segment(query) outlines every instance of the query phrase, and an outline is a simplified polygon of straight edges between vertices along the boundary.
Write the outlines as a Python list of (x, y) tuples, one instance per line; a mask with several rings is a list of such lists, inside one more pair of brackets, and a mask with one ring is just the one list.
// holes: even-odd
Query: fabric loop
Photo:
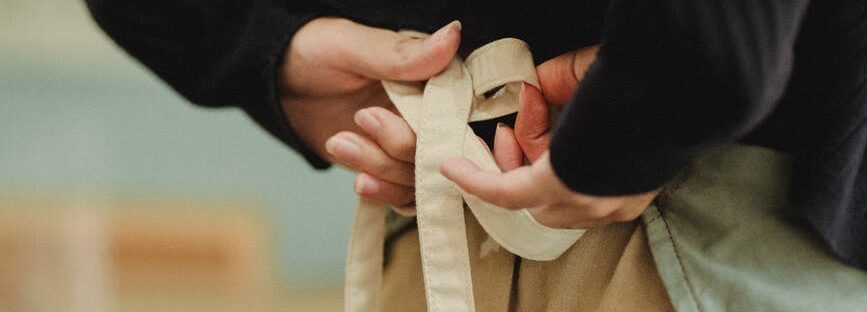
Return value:
[[(513, 37), (490, 43), (476, 50), (464, 61), (455, 57), (445, 70), (424, 83), (384, 81), (383, 85), (389, 97), (416, 134), (416, 207), (425, 290), (429, 311), (475, 311), (464, 217), (465, 204), (491, 238), (511, 253), (528, 259), (541, 261), (557, 259), (584, 234), (584, 230), (550, 228), (538, 223), (526, 209), (514, 211), (495, 206), (461, 190), (439, 173), (439, 167), (446, 159), (457, 156), (467, 157), (485, 170), (500, 171), (491, 153), (468, 126), (468, 122), (495, 118), (517, 112), (519, 93), (523, 82), (539, 87), (532, 56), (526, 43)], [(382, 253), (384, 234), (380, 229), (370, 229), (365, 226), (381, 227), (380, 222), (371, 221), (388, 208), (362, 200), (357, 211), (347, 264), (346, 311), (377, 311), (381, 279), (373, 276), (382, 274)], [(379, 252), (374, 261), (359, 258)], [(492, 90), (497, 90), (493, 95), (484, 96)]]

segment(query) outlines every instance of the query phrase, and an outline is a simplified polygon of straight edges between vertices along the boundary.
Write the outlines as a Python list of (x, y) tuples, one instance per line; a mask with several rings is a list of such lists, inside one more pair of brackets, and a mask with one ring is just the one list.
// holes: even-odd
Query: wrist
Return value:
[(281, 96), (281, 103), (287, 122), (301, 145), (299, 148), (306, 150), (329, 162), (333, 162), (330, 156), (325, 150), (324, 143), (328, 138), (340, 131), (336, 129), (330, 129), (329, 125), (333, 124), (325, 118), (320, 118), (321, 115), (336, 115), (326, 111), (330, 108), (326, 105), (316, 105), (302, 99), (288, 96)]

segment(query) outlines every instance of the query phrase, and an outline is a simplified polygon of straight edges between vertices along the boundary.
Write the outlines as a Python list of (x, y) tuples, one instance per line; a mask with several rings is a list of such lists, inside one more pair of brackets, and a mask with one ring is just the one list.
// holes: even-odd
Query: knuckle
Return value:
[(381, 177), (389, 173), (390, 169), (387, 161), (382, 157), (367, 157), (364, 167), (364, 171), (372, 175), (377, 177)]
[(386, 75), (395, 76), (402, 74), (405, 69), (410, 65), (413, 59), (413, 54), (411, 48), (412, 44), (416, 39), (407, 37), (396, 40), (392, 48), (392, 60), (388, 63), (384, 69)]
[(496, 204), (501, 207), (506, 209), (513, 210), (520, 209), (521, 207), (518, 202), (513, 196), (505, 195), (506, 193), (502, 193), (497, 194), (493, 194), (492, 198), (496, 199)]
[(397, 161), (385, 155), (379, 155), (374, 157), (369, 157), (366, 161), (361, 170), (374, 177), (403, 185), (414, 185), (414, 166)]
[(408, 136), (404, 136), (401, 138), (396, 140), (391, 144), (392, 150), (395, 156), (410, 160), (414, 157), (416, 147), (414, 139)]
[(598, 219), (602, 219), (609, 215), (612, 211), (608, 208), (603, 206), (590, 206), (585, 208), (585, 214), (587, 218), (596, 220)]

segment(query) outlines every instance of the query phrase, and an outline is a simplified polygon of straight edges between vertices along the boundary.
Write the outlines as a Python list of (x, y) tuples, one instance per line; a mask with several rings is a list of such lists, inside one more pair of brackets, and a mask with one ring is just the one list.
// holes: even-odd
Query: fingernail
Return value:
[(336, 157), (345, 160), (353, 160), (360, 155), (360, 146), (354, 142), (349, 139), (339, 136), (334, 136), (326, 141), (325, 146), (327, 152)]
[[(497, 142), (499, 137), (504, 135), (506, 135), (502, 132), (507, 130), (505, 129), (510, 127), (507, 124), (500, 122), (497, 123), (497, 128), (494, 132), (494, 149), (498, 148), (497, 147)], [(494, 155), (494, 151), (489, 149), (488, 152), (490, 152), (492, 157)]]
[(363, 194), (364, 184), (364, 183), (363, 179), (359, 177), (359, 178), (356, 179), (355, 186), (355, 192), (360, 195)]
[(355, 192), (360, 195), (364, 195), (366, 180), (363, 176), (359, 175), (356, 179), (355, 188)]
[(430, 45), (440, 42), (446, 39), (450, 33), (454, 30), (456, 31), (460, 31), (462, 26), (460, 22), (456, 20), (439, 29), (426, 40), (425, 44)]
[(462, 30), (462, 25), (460, 21), (458, 20), (456, 20), (450, 23), (450, 25), (454, 25), (452, 26), (456, 28), (455, 29), (459, 31)]
[(355, 123), (369, 134), (373, 136), (378, 136), (379, 132), (381, 128), (381, 123), (370, 111), (366, 109), (362, 109), (357, 112), (354, 117)]
[(365, 174), (360, 174), (356, 177), (355, 184), (355, 192), (360, 195), (370, 195), (378, 192), (379, 190), (378, 182), (377, 182), (370, 177)]
[[(509, 127), (508, 125), (502, 122), (498, 122), (497, 125), (495, 132), (494, 146), (496, 147), (497, 145), (497, 140), (496, 138), (501, 136), (505, 134), (502, 133)], [(491, 152), (490, 148), (488, 152)], [(491, 155), (493, 156), (493, 152)]]

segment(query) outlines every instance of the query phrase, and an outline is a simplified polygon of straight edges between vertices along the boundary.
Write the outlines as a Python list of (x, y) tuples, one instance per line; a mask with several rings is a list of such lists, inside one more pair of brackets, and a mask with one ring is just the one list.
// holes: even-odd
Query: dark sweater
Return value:
[(328, 166), (295, 138), (277, 100), (274, 77), (287, 44), (298, 27), (317, 16), (341, 16), (369, 25), (395, 29), (408, 28), (431, 32), (452, 20), (462, 20), (462, 53), (499, 38), (516, 37), (529, 42), (537, 63), (586, 44), (603, 43), (599, 55), (559, 122), (550, 149), (555, 173), (573, 190), (596, 195), (621, 195), (648, 191), (666, 183), (700, 152), (718, 143), (739, 142), (761, 145), (794, 155), (791, 214), (814, 228), (837, 256), (849, 263), (867, 269), (867, 16), (867, 0), (814, 1), (800, 0), (665, 0), (508, 1), (332, 0), (307, 1), (249, 0), (89, 0), (89, 6), (98, 23), (117, 42), (189, 100), (203, 106), (239, 106), (272, 134), (303, 154), (317, 168)]

